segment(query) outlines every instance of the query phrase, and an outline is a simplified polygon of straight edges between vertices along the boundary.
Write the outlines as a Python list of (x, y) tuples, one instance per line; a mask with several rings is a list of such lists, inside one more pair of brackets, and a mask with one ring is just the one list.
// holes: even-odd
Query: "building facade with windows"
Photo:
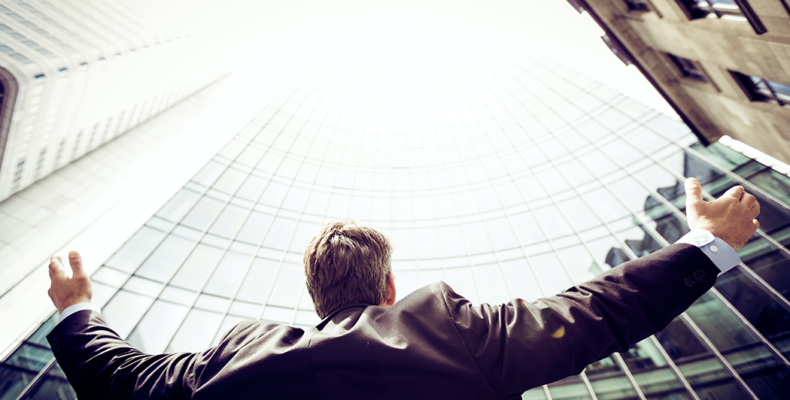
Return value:
[(568, 0), (580, 13), (585, 9), (606, 32), (605, 41), (624, 62), (636, 65), (692, 129), (703, 144), (712, 143), (724, 135), (728, 135), (786, 163), (790, 162), (790, 6), (786, 0)]
[[(473, 302), (503, 303), (517, 297), (530, 301), (559, 292), (619, 264), (665, 247), (687, 232), (682, 184), (686, 176), (698, 177), (708, 200), (741, 183), (762, 203), (761, 228), (739, 253), (744, 263), (720, 278), (714, 288), (658, 334), (593, 364), (582, 373), (526, 392), (524, 399), (785, 399), (790, 391), (790, 194), (790, 178), (723, 143), (702, 147), (687, 126), (654, 111), (550, 59), (526, 57), (491, 62), (463, 77), (450, 76), (418, 90), (403, 88), (412, 97), (371, 97), (369, 89), (315, 74), (281, 92), (126, 241), (93, 272), (94, 300), (116, 332), (146, 353), (197, 351), (216, 343), (226, 331), (243, 319), (263, 319), (307, 328), (318, 322), (304, 284), (302, 257), (308, 241), (326, 221), (351, 217), (385, 230), (395, 246), (393, 265), (399, 296), (441, 279)], [(75, 396), (50, 352), (45, 336), (58, 320), (53, 314), (9, 350), (0, 364), (0, 399), (65, 399)]]
[[(13, 0), (0, 4), (0, 83), (4, 89), (2, 109), (0, 113), (0, 201), (79, 158), (193, 93), (222, 76), (222, 57), (206, 59), (204, 50), (189, 34), (153, 24), (137, 6), (128, 2), (76, 2), (61, 0)], [(160, 5), (165, 9), (171, 6), (166, 2)]]

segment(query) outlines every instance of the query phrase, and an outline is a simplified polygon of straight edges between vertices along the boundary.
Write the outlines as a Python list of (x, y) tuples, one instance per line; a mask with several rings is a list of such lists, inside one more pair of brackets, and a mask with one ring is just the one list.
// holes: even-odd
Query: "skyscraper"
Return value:
[(790, 34), (790, 3), (784, 0), (567, 0), (578, 12), (587, 11), (606, 33), (603, 39), (624, 62), (636, 65), (681, 116), (703, 143), (715, 142), (723, 135), (729, 135), (786, 163), (790, 162), (790, 64), (788, 38)]
[(223, 67), (225, 50), (216, 48), (216, 57), (205, 58), (205, 48), (185, 31), (177, 31), (183, 24), (155, 24), (149, 16), (158, 10), (172, 7), (169, 3), (147, 5), (148, 9), (126, 2), (74, 2), (53, 0), (25, 1), (4, 1), (0, 8), (0, 201), (86, 154), (200, 89), (227, 72)]
[[(790, 263), (786, 231), (790, 228), (789, 178), (722, 144), (702, 148), (687, 127), (547, 58), (500, 59), (468, 73), (407, 86), (365, 81), (357, 85), (318, 72), (283, 91), (93, 273), (94, 300), (115, 330), (144, 352), (196, 351), (211, 345), (241, 319), (260, 319), (306, 327), (318, 322), (304, 284), (301, 260), (307, 242), (325, 221), (342, 218), (360, 219), (387, 231), (395, 246), (393, 268), (400, 296), (436, 280), (443, 280), (473, 302), (504, 302), (516, 296), (528, 300), (557, 293), (622, 262), (656, 250), (678, 239), (686, 230), (681, 182), (686, 175), (700, 178), (708, 199), (739, 183), (760, 198), (762, 228), (740, 253), (744, 264), (721, 278), (714, 289), (657, 335), (589, 366), (582, 374), (525, 393), (527, 399), (610, 398), (783, 398), (787, 396), (790, 313), (786, 268)], [(46, 398), (72, 395), (43, 338), (58, 319), (53, 315), (0, 364), (2, 398)]]

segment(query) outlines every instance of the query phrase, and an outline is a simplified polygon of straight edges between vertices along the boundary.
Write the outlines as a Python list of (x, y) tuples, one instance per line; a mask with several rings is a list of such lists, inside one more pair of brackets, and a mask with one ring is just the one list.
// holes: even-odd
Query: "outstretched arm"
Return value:
[[(626, 351), (629, 346), (661, 330), (713, 286), (720, 271), (713, 259), (696, 244), (678, 243), (644, 257), (625, 263), (562, 293), (529, 303), (517, 298), (502, 306), (474, 305), (454, 293), (448, 293), (445, 298), (449, 313), (484, 374), (503, 397), (515, 396), (530, 388), (551, 382), (582, 371), (587, 365), (617, 351)], [(739, 187), (732, 188), (714, 202), (702, 201), (702, 190), (698, 181), (691, 178), (686, 181), (688, 220), (690, 229), (708, 230), (734, 249), (742, 247), (760, 224), (754, 218), (759, 214), (759, 205), (754, 197)]]
[[(223, 357), (222, 346), (197, 353), (185, 353), (150, 355), (142, 353), (121, 338), (107, 326), (100, 313), (93, 311), (88, 306), (64, 317), (47, 337), (57, 360), (80, 399), (123, 399), (135, 396), (147, 398), (189, 398), (208, 359), (218, 360)], [(59, 256), (53, 257), (49, 266), (51, 285), (48, 293), (59, 312), (88, 304), (92, 296), (91, 282), (84, 271), (80, 254), (73, 251), (69, 253), (70, 275)]]

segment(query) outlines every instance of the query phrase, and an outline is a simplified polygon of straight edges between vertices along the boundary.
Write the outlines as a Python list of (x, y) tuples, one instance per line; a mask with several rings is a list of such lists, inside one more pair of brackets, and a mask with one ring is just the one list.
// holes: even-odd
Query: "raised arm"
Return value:
[[(713, 286), (720, 271), (719, 261), (694, 244), (678, 243), (641, 258), (623, 264), (560, 294), (528, 303), (519, 298), (500, 306), (475, 306), (452, 292), (445, 297), (448, 311), (483, 373), (503, 397), (515, 396), (530, 388), (549, 383), (580, 372), (588, 365), (614, 352), (626, 351), (629, 346), (661, 330)], [(699, 182), (692, 178), (686, 181), (688, 197), (688, 220), (690, 228), (708, 230), (734, 249), (742, 247), (760, 224), (754, 219), (759, 213), (759, 203), (741, 187), (732, 188), (715, 201), (703, 202)]]
[[(214, 348), (198, 353), (184, 353), (151, 355), (145, 354), (132, 347), (107, 326), (100, 313), (85, 308), (64, 317), (47, 337), (57, 360), (80, 399), (127, 399), (133, 396), (143, 398), (189, 398), (207, 360), (221, 358), (221, 348)], [(69, 254), (71, 274), (67, 272), (60, 257), (53, 257), (49, 267), (52, 287), (47, 292), (60, 313), (71, 307), (88, 304), (92, 294), (91, 283), (84, 271), (80, 254), (72, 250)]]

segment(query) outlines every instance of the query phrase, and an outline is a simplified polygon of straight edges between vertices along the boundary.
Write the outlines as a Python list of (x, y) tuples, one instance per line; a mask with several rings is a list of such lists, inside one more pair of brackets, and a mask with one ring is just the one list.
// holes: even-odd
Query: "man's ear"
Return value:
[(397, 294), (394, 279), (394, 274), (390, 273), (387, 278), (387, 287), (385, 305), (387, 307), (391, 307), (396, 301)]

